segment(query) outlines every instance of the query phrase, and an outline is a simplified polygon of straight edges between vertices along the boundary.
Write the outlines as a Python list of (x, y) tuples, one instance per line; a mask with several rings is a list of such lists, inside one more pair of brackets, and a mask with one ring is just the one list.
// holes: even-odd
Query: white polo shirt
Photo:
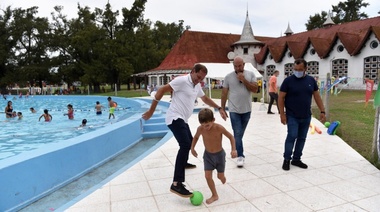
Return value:
[(199, 83), (196, 85), (193, 84), (190, 74), (183, 76), (179, 76), (177, 77), (169, 83), (173, 90), (172, 99), (171, 103), (167, 111), (165, 123), (168, 125), (172, 124), (172, 121), (181, 118), (187, 123), (189, 118), (192, 114), (194, 109), (194, 103), (197, 97), (202, 97), (205, 95)]

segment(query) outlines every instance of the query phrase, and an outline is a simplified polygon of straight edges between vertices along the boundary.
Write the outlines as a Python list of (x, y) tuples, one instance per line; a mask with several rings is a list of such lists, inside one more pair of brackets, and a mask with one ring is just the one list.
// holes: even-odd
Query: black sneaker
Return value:
[(271, 112), (267, 112), (267, 114), (276, 114), (272, 112)]
[(290, 160), (284, 160), (283, 162), (282, 169), (286, 171), (288, 171), (290, 168)]
[(181, 183), (183, 182), (178, 182), (176, 187), (175, 185), (174, 187), (173, 183), (170, 188), (170, 191), (180, 196), (185, 198), (192, 197), (193, 194), (184, 187), (186, 186)]
[(196, 165), (188, 163), (185, 165), (185, 169), (191, 169), (196, 168)]
[(291, 163), (293, 165), (301, 168), (306, 169), (309, 167), (300, 160), (296, 161), (292, 160)]

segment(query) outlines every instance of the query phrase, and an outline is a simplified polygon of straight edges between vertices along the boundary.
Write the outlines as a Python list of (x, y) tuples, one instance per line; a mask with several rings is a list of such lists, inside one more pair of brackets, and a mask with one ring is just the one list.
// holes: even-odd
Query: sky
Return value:
[[(255, 36), (264, 36), (275, 37), (282, 36), (286, 29), (289, 23), (291, 30), (295, 33), (306, 31), (305, 23), (309, 20), (309, 16), (322, 13), (320, 12), (332, 10), (332, 5), (337, 5), (340, 1), (344, 2), (346, 0), (319, 0), (315, 1), (305, 0), (202, 0), (148, 0), (145, 6), (144, 18), (149, 19), (153, 22), (158, 20), (165, 23), (178, 23), (179, 20), (183, 20), (185, 26), (189, 25), (192, 31), (197, 31), (238, 34), (241, 34), (246, 16), (248, 10), (249, 18)], [(109, 1), (113, 11), (119, 10), (119, 17), (121, 21), (121, 9), (124, 8), (130, 9), (135, 0), (40, 0), (36, 1), (24, 0), (1, 0), (0, 5), (0, 9), (5, 9), (8, 5), (12, 8), (21, 8), (25, 9), (34, 6), (38, 6), (38, 16), (43, 17), (51, 17), (50, 13), (54, 11), (53, 7), (59, 5), (63, 6), (63, 13), (69, 18), (73, 18), (77, 17), (77, 4), (79, 3), (81, 7), (88, 6), (92, 12), (96, 8), (104, 9), (105, 5)], [(371, 4), (365, 8), (360, 11), (365, 12), (370, 17), (379, 16), (380, 4), (380, 0), (364, 0), (364, 2)]]

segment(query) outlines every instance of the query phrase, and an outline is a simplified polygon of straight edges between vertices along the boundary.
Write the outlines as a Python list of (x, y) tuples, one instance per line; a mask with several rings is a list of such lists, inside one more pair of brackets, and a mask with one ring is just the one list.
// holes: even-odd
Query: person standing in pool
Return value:
[(6, 105), (5, 110), (6, 118), (12, 118), (12, 114), (13, 110), (12, 101), (8, 101), (7, 106)]
[(73, 106), (70, 104), (67, 105), (68, 111), (68, 113), (63, 114), (66, 115), (67, 115), (70, 120), (74, 119), (74, 113)]
[(96, 102), (96, 106), (95, 107), (96, 111), (96, 115), (101, 115), (102, 113), (102, 109), (104, 106), (99, 103), (101, 102), (97, 101)]
[(49, 114), (47, 109), (44, 109), (44, 114), (42, 114), (39, 118), (39, 122), (41, 118), (44, 117), (45, 121), (46, 122), (50, 122), (52, 120), (52, 116)]
[(107, 99), (109, 103), (109, 119), (110, 119), (112, 115), (113, 119), (115, 119), (115, 117), (114, 112), (117, 104), (115, 104), (117, 103), (113, 101), (111, 97), (108, 97)]

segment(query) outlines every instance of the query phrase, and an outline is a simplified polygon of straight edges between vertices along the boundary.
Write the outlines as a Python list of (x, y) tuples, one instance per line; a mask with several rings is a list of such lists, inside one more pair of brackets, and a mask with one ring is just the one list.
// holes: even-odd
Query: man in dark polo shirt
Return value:
[(323, 103), (319, 93), (317, 84), (314, 78), (306, 74), (307, 62), (303, 59), (296, 59), (293, 68), (293, 75), (285, 78), (280, 88), (279, 99), (278, 99), (281, 121), (282, 124), (287, 125), (288, 133), (285, 141), (284, 152), (284, 159), (282, 168), (286, 171), (290, 169), (290, 163), (295, 166), (305, 169), (309, 167), (301, 161), (301, 158), (311, 119), (311, 108), (312, 98), (313, 96), (320, 111), (320, 118), (321, 122), (325, 123), (325, 112)]

